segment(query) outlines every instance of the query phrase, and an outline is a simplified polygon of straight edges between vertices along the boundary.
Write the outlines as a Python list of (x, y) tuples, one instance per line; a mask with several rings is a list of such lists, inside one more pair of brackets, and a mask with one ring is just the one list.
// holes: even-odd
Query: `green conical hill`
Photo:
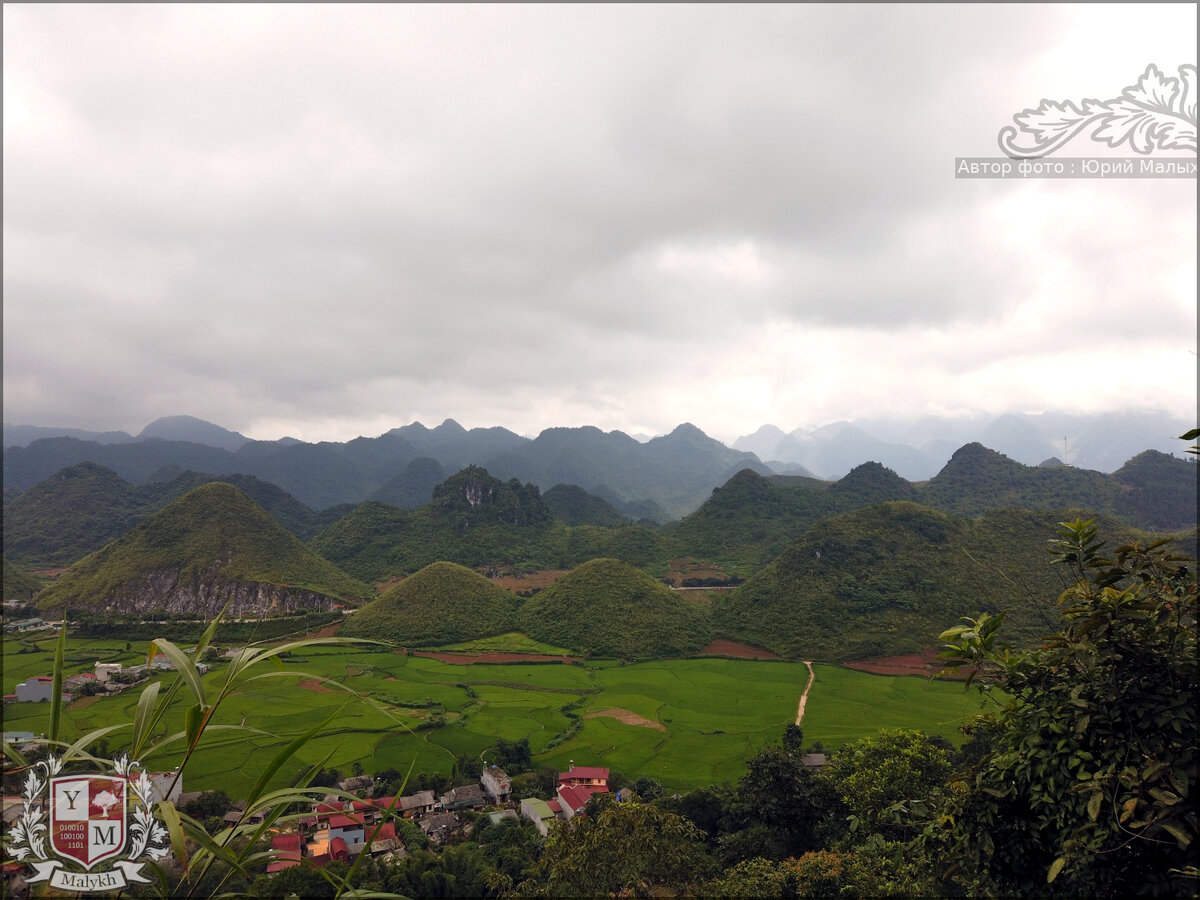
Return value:
[(347, 620), (342, 630), (343, 635), (390, 641), (408, 646), (447, 644), (500, 634), (514, 629), (517, 598), (479, 573), (451, 562), (436, 562), (420, 570), (364, 607)]
[(314, 554), (237, 487), (217, 481), (194, 489), (143, 521), (125, 535), (72, 566), (49, 588), (37, 596), (39, 609), (68, 608), (140, 613), (159, 608), (172, 612), (214, 615), (230, 600), (230, 615), (251, 616), (309, 608), (328, 607), (334, 602), (355, 604), (372, 594), (371, 589), (340, 571), (331, 563)]
[(647, 574), (615, 559), (604, 558), (588, 561), (525, 602), (520, 617), (523, 631), (536, 640), (599, 656), (638, 658), (687, 655), (698, 651), (711, 642), (712, 634), (702, 613), (676, 593)]

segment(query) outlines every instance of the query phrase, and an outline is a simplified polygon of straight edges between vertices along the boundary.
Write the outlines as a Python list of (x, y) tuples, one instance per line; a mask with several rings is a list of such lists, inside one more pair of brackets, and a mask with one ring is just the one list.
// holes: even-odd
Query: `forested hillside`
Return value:
[(232, 615), (266, 616), (271, 613), (330, 607), (333, 602), (356, 604), (373, 595), (373, 591), (314, 554), (237, 488), (221, 482), (200, 486), (138, 524), (132, 531), (72, 566), (37, 598), (38, 608), (145, 613), (153, 609), (212, 617), (229, 601)]

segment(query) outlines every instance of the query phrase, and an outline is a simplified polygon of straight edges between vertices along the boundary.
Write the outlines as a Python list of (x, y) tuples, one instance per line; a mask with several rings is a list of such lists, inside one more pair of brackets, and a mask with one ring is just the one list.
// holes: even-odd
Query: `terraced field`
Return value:
[[(225, 703), (214, 721), (251, 730), (209, 731), (187, 768), (185, 790), (221, 788), (231, 794), (249, 787), (278, 748), (320, 720), (330, 719), (324, 733), (303, 748), (287, 776), (315, 763), (348, 771), (357, 762), (369, 773), (387, 768), (450, 773), (457, 755), (485, 755), (498, 739), (528, 739), (536, 762), (565, 768), (569, 761), (606, 766), (632, 777), (649, 775), (673, 790), (686, 790), (740, 777), (747, 757), (779, 738), (793, 718), (809, 672), (803, 662), (702, 658), (624, 664), (614, 661), (560, 662), (450, 662), (378, 648), (320, 647), (286, 661), (286, 671), (257, 682)], [(916, 677), (882, 676), (819, 664), (803, 723), (806, 739), (831, 748), (884, 727), (915, 727), (938, 732), (959, 743), (958, 724), (980, 708), (978, 699), (958, 685)], [(65, 736), (68, 740), (105, 725), (133, 721), (137, 690), (116, 697), (82, 698), (65, 708)], [(30, 674), (49, 674), (53, 658), (47, 642), (38, 653), (17, 654), (20, 646), (5, 644), (5, 691)], [(87, 671), (99, 656), (137, 658), (121, 641), (70, 641), (68, 672)], [(45, 731), (47, 704), (11, 704), (5, 708), (5, 730)], [(178, 753), (144, 760), (155, 767), (169, 768), (178, 763)], [(225, 675), (219, 662), (203, 679), (213, 691)], [(181, 711), (163, 733), (180, 729)]]

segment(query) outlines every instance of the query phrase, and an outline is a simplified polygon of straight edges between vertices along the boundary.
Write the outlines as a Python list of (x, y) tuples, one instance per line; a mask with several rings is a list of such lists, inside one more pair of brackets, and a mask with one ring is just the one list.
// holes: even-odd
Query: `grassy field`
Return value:
[[(187, 768), (184, 790), (221, 789), (234, 796), (248, 789), (278, 747), (323, 718), (332, 717), (324, 734), (303, 748), (287, 776), (329, 757), (325, 764), (348, 772), (357, 761), (368, 774), (387, 768), (449, 773), (460, 754), (483, 755), (499, 740), (528, 739), (536, 761), (565, 768), (569, 762), (606, 766), (632, 777), (648, 775), (677, 791), (738, 779), (748, 757), (765, 745), (777, 742), (794, 714), (808, 675), (803, 663), (706, 658), (628, 664), (594, 660), (583, 665), (494, 663), (454, 664), (382, 649), (321, 647), (287, 661), (287, 674), (262, 680), (224, 704), (215, 721), (228, 725), (246, 724), (258, 731), (210, 731)], [(922, 728), (961, 743), (958, 725), (981, 707), (959, 684), (932, 682), (922, 678), (880, 676), (819, 664), (803, 724), (806, 740), (832, 748), (885, 727)], [(105, 725), (132, 721), (139, 690), (115, 697), (81, 698), (65, 708), (64, 737), (70, 739)], [(98, 657), (144, 662), (144, 645), (127, 652), (123, 641), (69, 641), (68, 672), (89, 671)], [(5, 691), (28, 675), (49, 674), (52, 658), (48, 641), (38, 653), (19, 653), (20, 643), (5, 641)], [(5, 708), (5, 730), (44, 731), (49, 704), (11, 704)], [(178, 755), (164, 754), (144, 762), (165, 769), (178, 764)], [(214, 692), (225, 673), (220, 662), (203, 679)], [(336, 681), (354, 693), (347, 693), (320, 680)], [(165, 731), (180, 729), (181, 712)]]

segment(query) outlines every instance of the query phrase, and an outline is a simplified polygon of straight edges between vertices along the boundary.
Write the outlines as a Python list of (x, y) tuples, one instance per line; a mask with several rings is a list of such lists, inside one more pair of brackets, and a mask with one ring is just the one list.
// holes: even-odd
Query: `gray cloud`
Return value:
[[(893, 410), (897, 401), (865, 386), (858, 373), (902, 366), (911, 412), (968, 403), (973, 389), (999, 412), (1028, 403), (1031, 383), (1060, 360), (1132, 353), (1142, 365), (1164, 352), (1163, 335), (1195, 334), (1194, 182), (970, 182), (953, 179), (954, 156), (996, 155), (995, 134), (1016, 112), (1041, 100), (1116, 93), (1153, 60), (1168, 70), (1195, 57), (1191, 7), (853, 6), (442, 7), (438, 6), (28, 6), (5, 9), (5, 419), (132, 430), (160, 415), (188, 412), (240, 430), (289, 428), (303, 438), (344, 437), (420, 417), (533, 431), (558, 423), (659, 431), (687, 418), (718, 435), (753, 429), (758, 415), (788, 427), (805, 422), (797, 380), (839, 419)], [(1195, 391), (1172, 374), (1153, 386), (1166, 406), (1194, 408)], [(794, 338), (824, 347), (820, 372), (798, 377)], [(1011, 377), (1012, 393), (979, 381), (1003, 358), (1031, 374)], [(1113, 392), (1112, 402), (1144, 402), (1145, 387)], [(853, 346), (871, 346), (875, 360), (851, 359)]]

